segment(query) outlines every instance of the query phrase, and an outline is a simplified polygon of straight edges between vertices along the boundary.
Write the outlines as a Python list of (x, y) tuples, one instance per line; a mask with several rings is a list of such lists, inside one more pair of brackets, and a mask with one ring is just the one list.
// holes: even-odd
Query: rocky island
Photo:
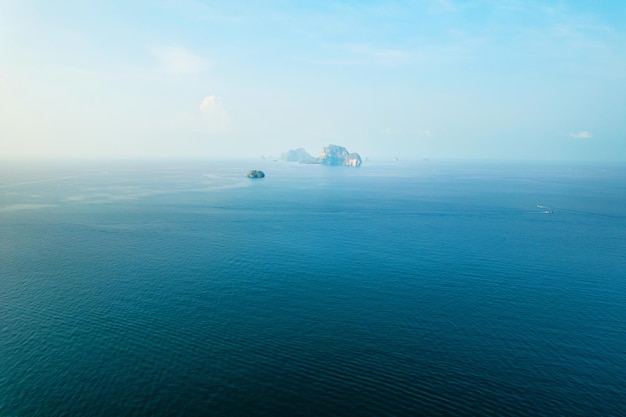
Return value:
[(321, 155), (317, 158), (315, 158), (309, 154), (302, 148), (295, 149), (282, 154), (280, 159), (289, 162), (298, 162), (308, 164), (319, 164), (333, 166), (348, 166), (357, 167), (361, 165), (362, 159), (358, 153), (350, 153), (345, 147), (329, 144), (328, 146), (322, 149)]
[(360, 155), (357, 153), (351, 153), (344, 147), (331, 144), (321, 150), (323, 151), (318, 159), (319, 163), (324, 165), (339, 166), (341, 165), (357, 167), (361, 165), (362, 161)]
[(250, 170), (247, 175), (248, 178), (264, 178), (265, 176), (264, 172), (260, 170)]
[(311, 155), (306, 152), (304, 148), (299, 148), (294, 150), (290, 150), (284, 153), (280, 157), (280, 159), (288, 162), (311, 163), (315, 163), (316, 159)]

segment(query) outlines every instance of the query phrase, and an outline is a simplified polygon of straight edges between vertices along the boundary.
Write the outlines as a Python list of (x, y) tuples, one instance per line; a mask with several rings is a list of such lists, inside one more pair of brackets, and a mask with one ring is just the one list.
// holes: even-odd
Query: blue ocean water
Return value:
[[(626, 167), (427, 161), (386, 164), (368, 163), (358, 169), (257, 161), (179, 163), (133, 161), (82, 165), (2, 165), (0, 176), (0, 416), (250, 416), (461, 415), (504, 416), (626, 416)], [(252, 181), (244, 176), (252, 168), (265, 170), (266, 179)]]

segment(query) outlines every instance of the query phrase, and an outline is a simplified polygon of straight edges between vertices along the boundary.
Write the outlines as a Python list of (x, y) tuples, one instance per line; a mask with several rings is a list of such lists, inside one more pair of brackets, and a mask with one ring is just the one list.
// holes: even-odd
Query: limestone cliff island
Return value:
[(290, 162), (298, 162), (308, 164), (319, 164), (333, 166), (348, 166), (357, 167), (361, 165), (362, 159), (358, 153), (350, 153), (345, 147), (329, 144), (328, 146), (322, 149), (320, 156), (316, 158), (307, 153), (303, 148), (300, 148), (283, 153), (279, 159)]
[(247, 175), (248, 178), (264, 178), (265, 176), (264, 172), (260, 170), (250, 170)]

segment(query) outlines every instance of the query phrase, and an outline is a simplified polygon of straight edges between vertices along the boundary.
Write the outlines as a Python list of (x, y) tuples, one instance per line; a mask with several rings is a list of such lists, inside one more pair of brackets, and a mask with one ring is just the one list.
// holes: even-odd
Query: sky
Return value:
[(302, 147), (314, 155), (332, 142), (370, 159), (466, 158), (528, 160), (599, 160), (626, 162), (626, 1), (548, 0), (275, 1), (130, 0), (126, 1), (64, 0), (0, 0), (0, 157), (69, 158), (111, 157), (115, 158), (186, 157), (214, 158), (276, 156), (287, 150)]

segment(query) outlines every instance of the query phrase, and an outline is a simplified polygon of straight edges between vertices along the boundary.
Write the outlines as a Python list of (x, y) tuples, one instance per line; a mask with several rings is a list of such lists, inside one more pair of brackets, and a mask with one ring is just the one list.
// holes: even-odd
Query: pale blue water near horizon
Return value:
[[(626, 168), (622, 166), (426, 161), (389, 164), (366, 163), (359, 169), (285, 164), (268, 161), (201, 162), (130, 162), (27, 166), (3, 164), (0, 173), (0, 416), (259, 416), (355, 415), (626, 416), (626, 270)], [(251, 168), (265, 169), (266, 179), (249, 181), (244, 174)]]

